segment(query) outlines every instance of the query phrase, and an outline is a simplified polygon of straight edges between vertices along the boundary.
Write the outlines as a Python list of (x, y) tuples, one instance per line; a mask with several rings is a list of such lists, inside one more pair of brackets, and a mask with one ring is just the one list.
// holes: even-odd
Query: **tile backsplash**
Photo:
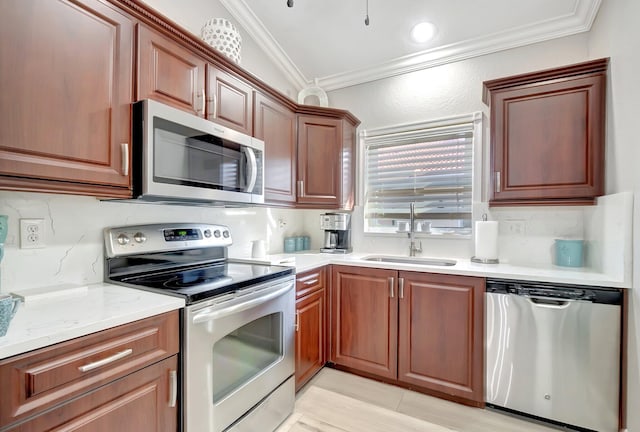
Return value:
[[(304, 234), (304, 218), (301, 211), (261, 207), (239, 208), (220, 208), (167, 205), (113, 201), (101, 201), (91, 197), (11, 192), (0, 192), (0, 214), (7, 214), (10, 220), (4, 258), (0, 266), (0, 292), (17, 291), (34, 287), (58, 285), (64, 283), (83, 284), (101, 282), (103, 278), (103, 228), (110, 226), (170, 222), (194, 222), (217, 223), (229, 226), (234, 241), (228, 252), (233, 256), (250, 256), (252, 240), (265, 239), (267, 253), (281, 253), (284, 236)], [(44, 249), (20, 249), (19, 222), (20, 218), (41, 218), (45, 219)]]
[[(251, 252), (251, 241), (265, 239), (267, 254), (282, 253), (284, 237), (306, 235), (311, 236), (311, 252), (318, 251), (324, 241), (318, 218), (323, 210), (303, 210), (259, 207), (237, 208), (216, 208), (109, 201), (101, 201), (91, 197), (13, 192), (0, 192), (0, 213), (9, 216), (4, 258), (0, 264), (0, 292), (18, 291), (34, 287), (51, 286), (68, 283), (83, 284), (101, 282), (103, 278), (103, 228), (112, 226), (169, 222), (199, 222), (224, 224), (230, 228), (234, 242), (228, 253), (234, 257), (249, 257)], [(573, 207), (546, 207), (485, 209), (490, 219), (500, 221), (498, 248), (501, 262), (518, 265), (549, 266), (553, 264), (553, 246), (555, 238), (583, 238), (586, 242), (586, 267), (626, 281), (631, 281), (631, 225), (633, 198), (632, 193), (620, 193), (599, 198), (597, 206)], [(385, 237), (364, 235), (362, 224), (362, 207), (356, 206), (352, 218), (353, 252), (407, 255), (409, 240), (405, 237)], [(473, 238), (456, 240), (424, 237), (423, 242), (423, 256), (469, 259), (474, 253)], [(41, 218), (45, 220), (44, 249), (20, 249), (19, 222), (20, 218)]]

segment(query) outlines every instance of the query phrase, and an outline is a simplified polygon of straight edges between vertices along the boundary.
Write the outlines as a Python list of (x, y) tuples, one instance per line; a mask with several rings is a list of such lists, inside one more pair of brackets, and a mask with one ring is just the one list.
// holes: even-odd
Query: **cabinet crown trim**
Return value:
[(483, 81), (483, 91), (482, 100), (488, 106), (490, 106), (490, 95), (492, 91), (523, 85), (529, 84), (550, 79), (565, 79), (573, 76), (586, 74), (606, 72), (609, 62), (609, 57), (599, 59), (565, 66), (561, 67), (548, 69), (522, 74), (491, 80)]

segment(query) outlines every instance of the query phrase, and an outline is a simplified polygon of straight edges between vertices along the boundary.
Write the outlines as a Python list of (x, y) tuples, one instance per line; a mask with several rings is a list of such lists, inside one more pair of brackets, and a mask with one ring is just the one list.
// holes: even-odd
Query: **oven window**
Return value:
[(231, 332), (214, 344), (213, 349), (213, 402), (216, 403), (246, 383), (283, 357), (283, 335), (282, 326), (283, 320), (282, 313), (274, 313), (253, 321)]

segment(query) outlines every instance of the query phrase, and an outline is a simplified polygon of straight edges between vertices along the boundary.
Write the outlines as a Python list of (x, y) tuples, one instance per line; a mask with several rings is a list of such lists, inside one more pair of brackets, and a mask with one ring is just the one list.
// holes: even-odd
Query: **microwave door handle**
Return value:
[(245, 189), (245, 192), (250, 192), (254, 189), (257, 179), (257, 169), (258, 171), (257, 161), (254, 150), (249, 147), (243, 147), (247, 160), (247, 168), (249, 180)]

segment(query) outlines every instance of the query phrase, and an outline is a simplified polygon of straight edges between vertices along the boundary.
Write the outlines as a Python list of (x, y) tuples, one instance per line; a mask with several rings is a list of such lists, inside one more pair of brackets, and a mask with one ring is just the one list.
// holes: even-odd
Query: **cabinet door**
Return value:
[(400, 272), (399, 312), (400, 310), (398, 377), (399, 381), (479, 403), (483, 402), (484, 360), (483, 344), (484, 326), (483, 306), (484, 296), (484, 278), (431, 274), (408, 272)]
[(272, 203), (295, 203), (296, 199), (295, 183), (296, 179), (296, 120), (295, 113), (287, 107), (257, 92), (255, 96), (254, 125), (254, 136), (265, 142), (265, 201)]
[[(556, 78), (551, 70), (541, 79), (523, 77), (510, 79), (526, 83), (491, 90), (492, 190), (490, 205), (551, 204), (593, 204), (594, 198), (604, 193), (604, 150), (606, 61), (596, 61), (572, 68), (560, 69)], [(601, 72), (568, 74), (573, 69), (579, 71), (585, 68), (602, 68)], [(500, 80), (496, 80), (487, 86), (500, 86)]]
[(324, 366), (326, 360), (325, 349), (325, 290), (321, 289), (299, 299), (296, 304), (296, 356), (295, 369), (296, 391), (300, 389), (310, 378)]
[(177, 392), (177, 383), (173, 377), (177, 370), (177, 356), (173, 356), (88, 393), (9, 429), (13, 432), (38, 432), (47, 430), (82, 431), (156, 432), (160, 431), (173, 432), (177, 431), (177, 403), (172, 403), (173, 392)]
[(340, 195), (342, 179), (342, 120), (310, 116), (298, 116), (298, 203), (316, 205), (328, 208), (338, 208), (341, 203)]
[(96, 0), (31, 0), (0, 2), (0, 31), (2, 42), (0, 57), (0, 175), (11, 176), (0, 179), (0, 189), (54, 191), (116, 197), (131, 197), (129, 174), (130, 106), (132, 99), (132, 65), (133, 24), (130, 18), (104, 2)]
[(206, 63), (203, 59), (174, 41), (142, 25), (138, 25), (138, 75), (137, 100), (151, 98), (199, 116), (204, 116), (206, 100), (205, 89), (205, 71)]
[(397, 375), (397, 354), (398, 308), (396, 271), (379, 269), (338, 266), (334, 266), (332, 270), (331, 301), (331, 361), (336, 364), (383, 377), (395, 379)]
[(208, 97), (207, 116), (208, 119), (249, 135), (253, 135), (253, 88), (244, 81), (216, 68), (211, 65), (207, 65), (207, 93)]

